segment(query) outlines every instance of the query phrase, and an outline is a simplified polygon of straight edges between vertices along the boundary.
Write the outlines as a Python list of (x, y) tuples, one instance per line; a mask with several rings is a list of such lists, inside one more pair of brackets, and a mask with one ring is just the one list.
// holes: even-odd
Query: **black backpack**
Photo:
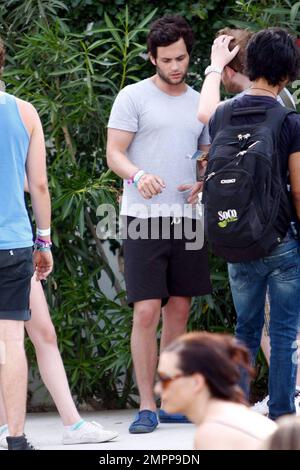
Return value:
[[(214, 119), (215, 137), (210, 148), (207, 168), (204, 180), (203, 196), (205, 233), (214, 253), (229, 262), (240, 262), (254, 260), (265, 256), (280, 243), (286, 234), (291, 220), (291, 205), (287, 191), (287, 181), (283, 180), (280, 170), (280, 159), (278, 153), (278, 140), (283, 122), (287, 115), (293, 112), (281, 106), (269, 109), (260, 107), (234, 108), (232, 99), (217, 108)], [(232, 118), (257, 115), (263, 115), (263, 121), (258, 123), (232, 125)]]

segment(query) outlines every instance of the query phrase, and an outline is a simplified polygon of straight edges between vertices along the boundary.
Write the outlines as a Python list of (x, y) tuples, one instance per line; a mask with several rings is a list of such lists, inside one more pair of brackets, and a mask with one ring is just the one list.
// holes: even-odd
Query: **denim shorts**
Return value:
[(33, 273), (33, 262), (32, 247), (22, 248), (6, 250), (0, 250), (0, 320), (4, 319), (25, 321), (30, 319), (29, 300), (31, 280)]

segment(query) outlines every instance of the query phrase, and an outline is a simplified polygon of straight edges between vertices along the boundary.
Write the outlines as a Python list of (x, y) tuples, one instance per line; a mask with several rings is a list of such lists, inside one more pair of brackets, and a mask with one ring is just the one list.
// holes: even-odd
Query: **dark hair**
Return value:
[(207, 385), (213, 397), (239, 403), (247, 403), (243, 392), (239, 385), (240, 376), (242, 367), (249, 375), (253, 375), (253, 370), (250, 364), (250, 358), (249, 353), (246, 347), (238, 343), (236, 339), (230, 335), (209, 333), (205, 332), (195, 332), (186, 334), (180, 337), (164, 350), (167, 352), (177, 352), (179, 359), (178, 366), (183, 373), (187, 375), (191, 375), (195, 373), (199, 373), (204, 376)]
[(236, 45), (241, 46), (237, 54), (227, 65), (237, 72), (244, 74), (246, 67), (246, 49), (249, 41), (253, 34), (252, 32), (246, 29), (232, 29), (227, 27), (218, 31), (216, 37), (222, 35), (226, 35), (233, 36), (233, 38), (230, 42), (228, 46), (229, 50), (233, 50)]
[(278, 28), (269, 28), (261, 31), (253, 35), (248, 44), (247, 51), (247, 73), (251, 81), (261, 78), (265, 79), (269, 85), (275, 86), (285, 79), (292, 81), (298, 77), (300, 72), (300, 58), (299, 49), (296, 44), (294, 38), (285, 30)]
[(151, 26), (147, 41), (147, 49), (155, 59), (157, 56), (157, 48), (168, 46), (179, 40), (181, 37), (184, 40), (188, 54), (190, 55), (194, 41), (193, 31), (187, 21), (181, 15), (166, 15), (154, 22)]
[(2, 41), (0, 37), (0, 76), (1, 74), (4, 66), (5, 58), (5, 49), (3, 41)]

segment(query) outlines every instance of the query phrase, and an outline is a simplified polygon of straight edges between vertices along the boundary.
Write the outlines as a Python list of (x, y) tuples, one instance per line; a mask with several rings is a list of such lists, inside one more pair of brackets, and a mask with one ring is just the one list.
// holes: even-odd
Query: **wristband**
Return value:
[(49, 236), (51, 233), (51, 229), (50, 227), (47, 229), (39, 229), (38, 227), (36, 231), (37, 237), (42, 236), (40, 237), (45, 236)]
[(204, 75), (206, 76), (210, 73), (214, 72), (219, 74), (221, 75), (223, 70), (219, 67), (213, 66), (214, 65), (209, 65), (205, 70)]
[(38, 251), (50, 251), (52, 246), (52, 245), (51, 241), (46, 241), (39, 238), (37, 238), (34, 243), (34, 249)]
[(127, 178), (127, 182), (128, 184), (132, 184), (134, 183), (134, 179), (137, 174), (140, 170), (137, 170), (128, 180)]
[(134, 184), (137, 188), (138, 183), (140, 179), (145, 173), (145, 171), (143, 170), (139, 170), (135, 175), (133, 179)]

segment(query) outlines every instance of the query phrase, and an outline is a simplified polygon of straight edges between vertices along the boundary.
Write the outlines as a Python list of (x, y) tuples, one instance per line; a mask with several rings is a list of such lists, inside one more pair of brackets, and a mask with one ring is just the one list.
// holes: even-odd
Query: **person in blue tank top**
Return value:
[[(1, 144), (0, 159), (0, 380), (9, 432), (7, 440), (9, 450), (29, 450), (34, 449), (23, 434), (25, 417), (27, 384), (27, 365), (24, 347), (24, 321), (30, 320), (29, 299), (31, 278), (34, 272), (38, 280), (46, 279), (52, 269), (53, 263), (51, 251), (50, 231), (51, 211), (47, 180), (44, 136), (38, 113), (32, 105), (9, 94), (1, 91), (0, 96), (0, 140)], [(32, 233), (24, 198), (25, 171), (27, 175), (34, 215), (37, 226), (37, 238), (34, 245), (35, 249), (33, 253)], [(2, 41), (0, 47), (0, 70), (3, 69), (5, 53)]]

